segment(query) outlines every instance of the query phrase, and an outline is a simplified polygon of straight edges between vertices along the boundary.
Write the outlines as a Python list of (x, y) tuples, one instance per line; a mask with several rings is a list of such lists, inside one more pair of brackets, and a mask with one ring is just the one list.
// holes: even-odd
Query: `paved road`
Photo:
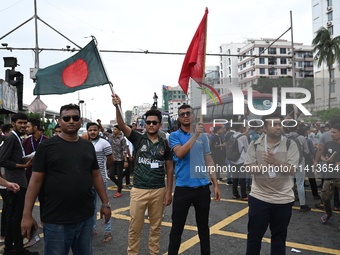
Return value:
[[(232, 194), (231, 187), (221, 183), (220, 186), (222, 197), (221, 202), (216, 202), (212, 201), (210, 215), (211, 237), (211, 247), (212, 254), (245, 254), (247, 227), (247, 215), (248, 209), (247, 202), (231, 199)], [(290, 250), (293, 248), (301, 251), (301, 254), (340, 254), (340, 232), (337, 228), (340, 216), (339, 213), (335, 213), (332, 219), (326, 225), (322, 225), (319, 220), (322, 214), (322, 210), (313, 209), (309, 212), (300, 212), (298, 201), (293, 208), (293, 213), (288, 232), (287, 245), (287, 254), (295, 254)], [(114, 199), (115, 188), (110, 180), (111, 187), (109, 193), (112, 205), (112, 216), (113, 240), (109, 243), (101, 243), (104, 232), (103, 224), (99, 221), (98, 235), (93, 237), (93, 247), (94, 255), (99, 255), (126, 254), (127, 240), (127, 234), (129, 219), (129, 189), (123, 189), (122, 197)], [(182, 236), (181, 254), (186, 255), (195, 255), (200, 254), (199, 241), (195, 225), (194, 211), (191, 207), (184, 232)], [(161, 250), (160, 254), (167, 254), (168, 238), (171, 226), (171, 207), (166, 207), (162, 226), (161, 245)], [(149, 254), (147, 247), (149, 226), (149, 222), (146, 218), (142, 234), (141, 247), (141, 255)], [(270, 254), (270, 233), (268, 230), (262, 242), (262, 250), (261, 254)], [(313, 200), (310, 189), (306, 187), (307, 191), (307, 203), (314, 208), (314, 204), (318, 201)], [(33, 251), (38, 251), (43, 255), (43, 240), (29, 249)], [(34, 216), (38, 219), (39, 205), (37, 204), (34, 209)], [(0, 254), (3, 254), (3, 246), (0, 246)], [(38, 232), (42, 232), (41, 228)]]

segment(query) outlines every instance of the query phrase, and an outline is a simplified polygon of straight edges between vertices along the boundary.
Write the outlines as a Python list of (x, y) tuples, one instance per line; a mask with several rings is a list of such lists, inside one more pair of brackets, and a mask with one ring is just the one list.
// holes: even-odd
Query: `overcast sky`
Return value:
[[(311, 0), (287, 0), (283, 1), (263, 0), (174, 0), (170, 1), (150, 0), (141, 1), (91, 0), (37, 0), (38, 16), (77, 44), (83, 47), (91, 40), (90, 35), (96, 36), (100, 50), (120, 50), (174, 52), (186, 52), (193, 36), (204, 14), (205, 7), (209, 7), (207, 39), (207, 53), (219, 53), (219, 46), (224, 43), (241, 42), (250, 38), (276, 38), (290, 27), (290, 9), (293, 13), (294, 41), (310, 45), (313, 37), (312, 26)], [(184, 55), (174, 55), (128, 54), (116, 53), (102, 53), (103, 60), (116, 92), (122, 99), (122, 111), (131, 110), (133, 106), (145, 103), (153, 103), (153, 92), (157, 93), (160, 100), (162, 92), (162, 85), (177, 86)], [(111, 103), (111, 92), (108, 85), (79, 91), (80, 99), (86, 101), (86, 109), (94, 119), (100, 118), (104, 124), (115, 118), (114, 108)], [(34, 0), (18, 0), (6, 1), (2, 0), (0, 7), (0, 37), (33, 16), (34, 12)], [(24, 94), (24, 103), (30, 104), (36, 98), (33, 94), (34, 83), (29, 78), (29, 68), (34, 67), (34, 53), (30, 51), (14, 51), (0, 50), (0, 57), (17, 57), (19, 65), (17, 69), (25, 75)], [(30, 22), (0, 41), (12, 47), (35, 47), (34, 21)], [(39, 35), (39, 47), (44, 48), (64, 48), (68, 45), (77, 47), (38, 21)], [(78, 91), (70, 94), (41, 96), (41, 100), (52, 110), (59, 111), (61, 104), (78, 103)], [(43, 68), (62, 61), (75, 53), (61, 52), (41, 51), (40, 56), (40, 67)], [(219, 57), (207, 56), (206, 65), (219, 65)], [(5, 77), (5, 68), (0, 63), (0, 79)], [(290, 32), (282, 38), (290, 41)]]

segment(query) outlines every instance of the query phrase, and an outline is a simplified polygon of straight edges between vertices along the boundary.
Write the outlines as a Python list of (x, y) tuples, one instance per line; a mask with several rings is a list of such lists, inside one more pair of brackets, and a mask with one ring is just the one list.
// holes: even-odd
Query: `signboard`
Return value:
[(17, 113), (18, 111), (18, 102), (17, 89), (16, 87), (11, 85), (5, 81), (0, 79), (0, 112), (4, 112), (9, 113), (7, 112), (13, 113)]
[(41, 101), (37, 96), (32, 103), (27, 107), (30, 112), (34, 113), (38, 113), (42, 114), (46, 111), (47, 107), (47, 105)]

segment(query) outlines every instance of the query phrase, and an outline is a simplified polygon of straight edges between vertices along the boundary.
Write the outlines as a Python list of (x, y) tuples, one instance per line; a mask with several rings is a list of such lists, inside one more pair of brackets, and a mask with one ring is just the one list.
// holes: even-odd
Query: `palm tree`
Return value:
[(330, 110), (331, 88), (331, 83), (332, 85), (331, 76), (331, 70), (333, 69), (333, 65), (337, 60), (340, 65), (340, 36), (333, 37), (332, 39), (332, 35), (328, 29), (321, 27), (316, 33), (316, 35), (312, 42), (314, 58), (317, 62), (317, 66), (320, 67), (324, 61), (326, 65), (328, 70), (329, 76), (329, 94), (328, 107)]

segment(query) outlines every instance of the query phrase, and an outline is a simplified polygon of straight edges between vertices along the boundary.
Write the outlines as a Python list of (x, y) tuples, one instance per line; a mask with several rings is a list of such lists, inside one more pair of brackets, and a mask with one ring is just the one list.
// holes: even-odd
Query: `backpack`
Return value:
[(300, 142), (297, 138), (297, 137), (301, 135), (291, 135), (287, 137), (287, 140), (293, 140), (297, 145), (299, 153), (299, 166), (302, 162), (304, 157), (304, 152), (302, 146)]
[(234, 135), (230, 137), (227, 143), (226, 148), (226, 156), (228, 160), (233, 161), (237, 161), (240, 157), (242, 151), (244, 149), (242, 148), (241, 152), (239, 151), (238, 140), (239, 137), (243, 136), (243, 134), (241, 134), (236, 137), (234, 137)]

